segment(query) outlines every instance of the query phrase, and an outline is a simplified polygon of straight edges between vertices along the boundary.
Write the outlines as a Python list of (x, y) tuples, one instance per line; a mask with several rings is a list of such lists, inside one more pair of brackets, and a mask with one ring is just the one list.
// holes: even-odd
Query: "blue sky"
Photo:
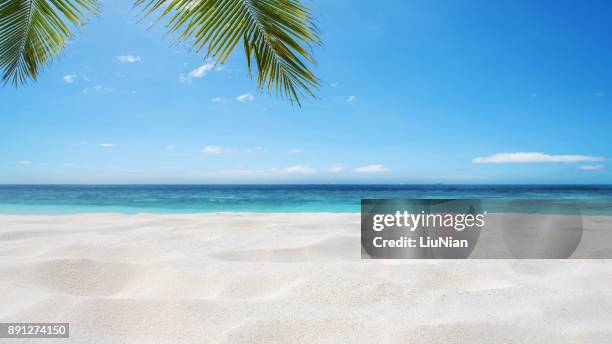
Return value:
[(323, 80), (318, 99), (306, 102), (302, 108), (257, 91), (254, 81), (247, 77), (242, 50), (237, 50), (222, 68), (213, 68), (201, 55), (183, 46), (173, 46), (160, 25), (148, 30), (148, 20), (139, 23), (129, 1), (106, 0), (102, 14), (93, 19), (37, 81), (16, 89), (9, 86), (0, 89), (0, 183), (471, 183), (612, 183), (608, 159), (612, 157), (612, 42), (612, 5), (605, 1), (429, 1), (321, 1), (313, 3), (324, 44), (315, 50), (317, 75)]

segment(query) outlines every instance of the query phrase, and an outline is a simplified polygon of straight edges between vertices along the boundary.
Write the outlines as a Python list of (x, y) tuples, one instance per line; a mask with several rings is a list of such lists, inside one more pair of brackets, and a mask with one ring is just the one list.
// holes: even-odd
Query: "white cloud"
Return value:
[(26, 160), (23, 160), (15, 162), (20, 165), (30, 165), (31, 163), (30, 161)]
[(228, 152), (227, 149), (223, 148), (223, 147), (211, 145), (208, 145), (203, 148), (202, 153), (209, 155), (223, 154)]
[(585, 165), (576, 167), (577, 170), (586, 171), (604, 171), (605, 169), (604, 165), (598, 164), (600, 165)]
[(201, 66), (190, 71), (187, 75), (181, 74), (179, 77), (179, 81), (183, 83), (191, 83), (193, 79), (197, 78), (201, 78), (205, 76), (212, 71), (219, 71), (223, 68), (216, 66), (215, 60), (209, 60)]
[(69, 74), (71, 75), (66, 75), (62, 78), (64, 82), (68, 83), (72, 83), (76, 80), (77, 76), (76, 74)]
[(344, 169), (343, 165), (339, 164), (335, 164), (328, 167), (328, 171), (332, 173), (338, 173), (343, 171)]
[(210, 71), (214, 69), (214, 63), (212, 62), (208, 62), (197, 68), (192, 70), (188, 75), (189, 78), (200, 78), (204, 76)]
[(347, 98), (347, 102), (349, 102), (349, 103), (354, 101), (356, 97), (352, 95)]
[(102, 143), (98, 145), (99, 147), (106, 148), (112, 148), (116, 147), (116, 145), (111, 143)]
[(283, 168), (272, 168), (271, 171), (272, 173), (287, 174), (312, 174), (317, 172), (317, 170), (313, 168), (307, 166), (297, 165), (293, 165), (295, 166), (291, 166)]
[(142, 61), (142, 58), (140, 56), (130, 55), (123, 55), (119, 56), (116, 56), (116, 58), (119, 62), (124, 63), (131, 63), (129, 64), (140, 62)]
[(538, 152), (515, 152), (513, 153), (500, 153), (484, 157), (477, 157), (472, 160), (472, 162), (477, 164), (484, 163), (565, 163), (588, 162), (593, 162), (606, 160), (604, 158), (595, 156), (573, 155), (551, 155)]
[(360, 173), (379, 173), (388, 172), (391, 170), (381, 164), (373, 164), (375, 165), (371, 165), (359, 167), (355, 169), (355, 172)]
[(298, 148), (293, 149), (289, 150), (289, 153), (294, 154), (299, 154), (303, 153), (303, 150)]
[(237, 97), (236, 100), (240, 102), (250, 102), (254, 100), (256, 98), (250, 93), (246, 93)]
[(211, 102), (219, 103), (223, 103), (227, 102), (224, 98), (218, 97), (216, 97), (211, 99)]

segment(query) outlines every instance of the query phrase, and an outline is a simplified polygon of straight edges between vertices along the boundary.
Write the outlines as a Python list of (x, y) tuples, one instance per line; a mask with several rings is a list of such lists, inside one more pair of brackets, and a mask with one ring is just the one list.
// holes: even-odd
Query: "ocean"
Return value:
[[(483, 209), (492, 212), (505, 212), (507, 200), (521, 199), (534, 200), (550, 200), (561, 204), (561, 208), (571, 208), (578, 204), (584, 214), (612, 215), (612, 185), (0, 185), (0, 214), (43, 214), (47, 215), (87, 213), (190, 213), (213, 212), (359, 212), (361, 199), (442, 199), (483, 199)], [(522, 211), (529, 212), (529, 208)]]

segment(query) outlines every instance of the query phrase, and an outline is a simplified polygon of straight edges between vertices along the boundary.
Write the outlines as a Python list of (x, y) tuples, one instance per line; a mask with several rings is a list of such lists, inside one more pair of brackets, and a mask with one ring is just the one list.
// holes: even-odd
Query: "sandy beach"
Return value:
[[(158, 343), (167, 342), (230, 343), (277, 342), (334, 342), (489, 343), (494, 335), (496, 343), (608, 343), (612, 341), (612, 260), (589, 259), (559, 260), (361, 260), (359, 214), (262, 214), (227, 213), (223, 214), (166, 215), (89, 214), (61, 216), (0, 216), (0, 322), (69, 322), (71, 338), (52, 342)], [(601, 218), (594, 218), (590, 226), (602, 226)]]

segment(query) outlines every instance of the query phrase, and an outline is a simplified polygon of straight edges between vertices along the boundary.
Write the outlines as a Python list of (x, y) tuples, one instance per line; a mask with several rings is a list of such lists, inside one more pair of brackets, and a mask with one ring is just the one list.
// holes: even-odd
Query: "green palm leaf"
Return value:
[(78, 28), (84, 24), (87, 14), (94, 13), (98, 10), (98, 0), (0, 0), (0, 69), (2, 73), (2, 80), (4, 84), (10, 82), (15, 85), (24, 84), (29, 78), (36, 79), (43, 67), (49, 63), (54, 57), (59, 55), (72, 36), (71, 24)]
[(300, 96), (315, 96), (314, 91), (319, 85), (318, 80), (306, 64), (315, 64), (311, 52), (312, 45), (320, 44), (317, 29), (313, 22), (311, 11), (297, 0), (136, 0), (137, 5), (144, 5), (144, 14), (150, 14), (161, 9), (161, 14), (159, 18), (168, 17), (167, 27), (170, 33), (178, 32), (178, 41), (183, 42), (191, 39), (193, 47), (199, 51), (205, 48), (207, 56), (215, 56), (217, 63), (223, 63), (242, 39), (247, 61), (249, 76), (252, 72), (251, 60), (254, 59), (258, 72), (257, 85), (271, 92), (275, 91), (277, 95), (284, 96), (300, 105)]

